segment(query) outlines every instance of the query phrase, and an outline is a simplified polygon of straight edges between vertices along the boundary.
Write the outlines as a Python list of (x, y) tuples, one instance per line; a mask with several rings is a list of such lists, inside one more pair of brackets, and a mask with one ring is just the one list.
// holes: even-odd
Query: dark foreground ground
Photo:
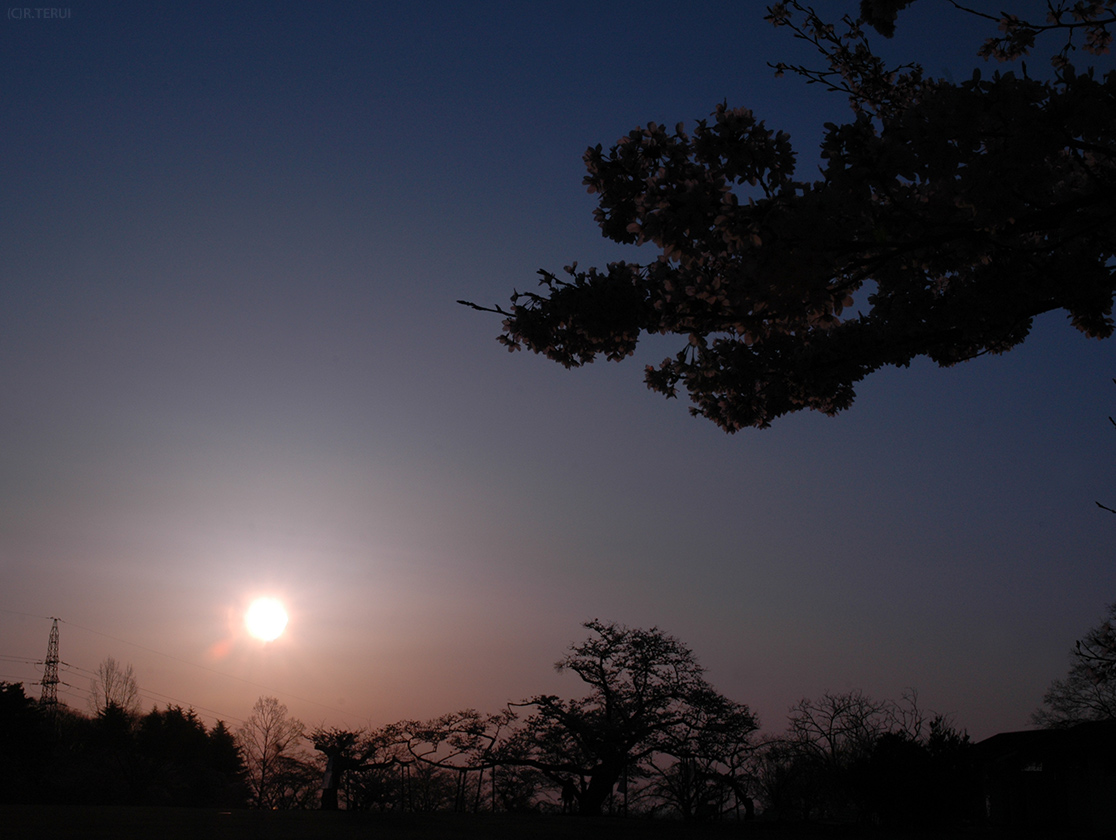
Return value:
[(168, 808), (0, 806), (0, 838), (111, 838), (115, 840), (182, 840), (198, 838), (209, 840), (426, 840), (684, 840), (891, 840), (1039, 840), (1043, 838), (1095, 838), (1103, 835), (1062, 832), (963, 830), (948, 832), (902, 832), (819, 826), (779, 826), (760, 822), (693, 825), (660, 820), (522, 815), (470, 815), (448, 814), (404, 815), (358, 813), (226, 811)]

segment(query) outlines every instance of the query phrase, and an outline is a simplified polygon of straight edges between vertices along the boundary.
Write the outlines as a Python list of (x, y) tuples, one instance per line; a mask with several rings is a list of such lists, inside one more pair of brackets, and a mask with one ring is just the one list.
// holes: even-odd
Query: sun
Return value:
[(245, 615), (244, 621), (249, 634), (265, 642), (273, 641), (282, 634), (288, 622), (288, 615), (282, 604), (273, 598), (258, 598), (251, 603)]

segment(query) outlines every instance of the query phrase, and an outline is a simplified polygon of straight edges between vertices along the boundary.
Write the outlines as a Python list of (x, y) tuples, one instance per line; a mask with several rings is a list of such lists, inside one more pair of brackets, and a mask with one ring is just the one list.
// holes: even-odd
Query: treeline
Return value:
[(0, 801), (21, 803), (118, 804), (236, 807), (246, 803), (246, 773), (238, 740), (222, 721), (208, 729), (192, 710), (173, 706), (139, 715), (110, 701), (94, 715), (84, 715), (63, 705), (44, 706), (27, 696), (21, 683), (0, 683)]
[(373, 730), (321, 728), (309, 732), (275, 697), (259, 698), (246, 722), (233, 733), (222, 721), (208, 729), (191, 710), (176, 706), (139, 712), (134, 675), (108, 659), (98, 672), (93, 694), (101, 706), (88, 715), (39, 704), (18, 684), (0, 684), (0, 798), (7, 801), (277, 808), (344, 808), (353, 810), (507, 812), (546, 810), (592, 815), (605, 813), (707, 820), (765, 818), (923, 825), (956, 823), (973, 816), (968, 775), (969, 738), (942, 718), (920, 710), (914, 696), (881, 702), (855, 691), (802, 701), (792, 709), (784, 735), (760, 737), (758, 720), (747, 706), (724, 697), (709, 684), (691, 649), (664, 632), (590, 621), (588, 639), (571, 647), (555, 667), (579, 677), (586, 692), (576, 700), (538, 694), (490, 715), (467, 709), (426, 721), (402, 721)]
[[(758, 721), (748, 706), (725, 697), (709, 684), (691, 649), (665, 633), (590, 620), (587, 639), (570, 647), (555, 667), (580, 679), (585, 693), (574, 699), (538, 694), (489, 715), (469, 708), (426, 721), (404, 720), (376, 729), (319, 728), (310, 732), (274, 697), (261, 697), (235, 733), (220, 720), (209, 729), (192, 710), (173, 706), (141, 713), (135, 674), (109, 658), (95, 672), (89, 715), (28, 697), (21, 683), (0, 683), (0, 802), (251, 807), (264, 809), (343, 808), (350, 810), (508, 812), (546, 810), (593, 815), (607, 813), (703, 820), (748, 819), (760, 813), (767, 819), (860, 822), (892, 826), (951, 825), (978, 819), (983, 806), (973, 744), (943, 716), (923, 711), (912, 693), (897, 700), (878, 700), (855, 691), (802, 700), (791, 709), (782, 735), (760, 735)], [(1084, 720), (1111, 720), (1116, 703), (1116, 604), (1106, 620), (1074, 646), (1068, 678), (1054, 681), (1034, 722), (1047, 727), (1070, 727)]]

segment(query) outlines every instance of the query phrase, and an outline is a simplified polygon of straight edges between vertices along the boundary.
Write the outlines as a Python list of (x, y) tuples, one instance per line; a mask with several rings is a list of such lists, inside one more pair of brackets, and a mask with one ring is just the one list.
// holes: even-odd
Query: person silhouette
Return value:
[(562, 814), (574, 813), (576, 806), (578, 791), (572, 779), (568, 778), (563, 781), (561, 793), (562, 807)]

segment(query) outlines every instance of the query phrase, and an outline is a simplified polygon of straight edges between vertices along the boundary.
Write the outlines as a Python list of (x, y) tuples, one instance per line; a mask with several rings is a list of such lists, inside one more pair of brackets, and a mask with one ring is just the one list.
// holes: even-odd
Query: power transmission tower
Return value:
[(59, 655), (59, 639), (58, 618), (54, 617), (49, 639), (47, 656), (45, 662), (43, 676), (41, 682), (41, 689), (40, 704), (47, 708), (48, 712), (53, 714), (57, 706), (57, 695)]

